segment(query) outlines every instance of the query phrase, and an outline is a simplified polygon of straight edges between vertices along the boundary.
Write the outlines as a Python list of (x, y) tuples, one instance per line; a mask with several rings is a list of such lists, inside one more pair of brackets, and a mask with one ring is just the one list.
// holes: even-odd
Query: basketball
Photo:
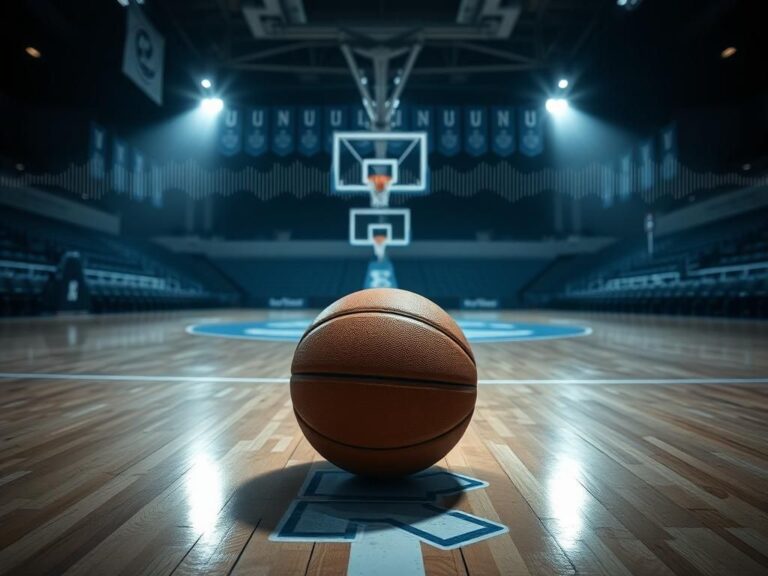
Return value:
[(381, 477), (403, 476), (428, 468), (447, 454), (462, 436), (472, 417), (477, 393), (477, 372), (472, 350), (460, 328), (444, 310), (426, 298), (405, 290), (382, 288), (362, 290), (343, 297), (320, 313), (301, 338), (293, 357), (290, 391), (296, 418), (306, 438), (321, 455), (334, 464), (356, 474)]

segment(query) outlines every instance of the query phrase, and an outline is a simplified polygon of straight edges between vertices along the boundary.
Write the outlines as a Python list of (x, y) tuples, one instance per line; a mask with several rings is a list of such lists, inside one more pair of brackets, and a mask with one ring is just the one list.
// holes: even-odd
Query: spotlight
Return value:
[(569, 81), (567, 79), (563, 78), (561, 78), (558, 82), (558, 88), (562, 89), (566, 89), (569, 85)]
[(29, 46), (25, 48), (25, 52), (31, 57), (37, 59), (41, 58), (41, 52), (33, 46)]
[(221, 112), (224, 106), (224, 101), (220, 98), (205, 98), (201, 100), (200, 107), (202, 111), (209, 115), (215, 115)]
[(203, 78), (200, 83), (203, 88), (205, 89), (209, 89), (212, 87), (212, 83), (210, 79), (206, 78)]
[(737, 50), (734, 46), (729, 46), (724, 49), (721, 53), (721, 58), (726, 59), (730, 58), (731, 57), (736, 54)]
[(546, 109), (551, 115), (558, 116), (564, 114), (569, 108), (569, 104), (567, 100), (563, 98), (547, 98), (545, 105)]

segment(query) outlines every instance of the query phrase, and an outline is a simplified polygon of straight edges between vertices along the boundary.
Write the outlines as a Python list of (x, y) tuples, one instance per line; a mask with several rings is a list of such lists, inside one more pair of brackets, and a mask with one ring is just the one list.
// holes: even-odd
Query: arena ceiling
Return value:
[[(132, 104), (120, 71), (125, 10), (117, 0), (83, 3), (64, 0), (33, 0), (2, 4), (0, 48), (4, 73), (0, 78), (0, 94), (45, 106), (93, 105), (158, 116), (189, 105), (201, 74), (213, 74), (234, 100), (267, 101), (284, 98), (323, 101), (328, 93), (353, 98), (358, 95), (339, 42), (362, 46), (419, 44), (421, 48), (405, 93), (414, 101), (465, 99), (470, 91), (474, 98), (541, 98), (562, 74), (572, 80), (574, 97), (584, 98), (585, 104), (629, 115), (650, 107), (660, 116), (680, 106), (725, 104), (763, 96), (768, 86), (764, 56), (768, 51), (768, 40), (762, 29), (762, 0), (641, 0), (635, 9), (618, 5), (626, 0), (457, 0), (428, 2), (400, 0), (145, 0), (143, 8), (166, 36), (166, 101), (162, 110), (149, 103)], [(28, 45), (39, 46), (44, 57), (33, 63), (23, 50)], [(725, 62), (720, 55), (724, 48), (733, 44), (739, 51)]]

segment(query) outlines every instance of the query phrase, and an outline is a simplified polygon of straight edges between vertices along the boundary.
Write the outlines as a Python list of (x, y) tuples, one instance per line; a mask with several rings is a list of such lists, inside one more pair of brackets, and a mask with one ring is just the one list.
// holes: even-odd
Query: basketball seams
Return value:
[(294, 413), (298, 421), (320, 437), (339, 446), (360, 450), (379, 452), (402, 450), (413, 448), (424, 445), (430, 444), (454, 432), (463, 426), (467, 426), (473, 415), (474, 411), (474, 405), (470, 410), (468, 414), (460, 421), (448, 430), (426, 440), (412, 444), (381, 448), (355, 445), (342, 442), (326, 435), (318, 431), (315, 427), (310, 425), (301, 415), (294, 405)]
[(477, 391), (477, 384), (466, 384), (455, 382), (449, 382), (437, 380), (414, 379), (395, 376), (384, 376), (362, 375), (347, 373), (315, 372), (300, 372), (292, 374), (291, 381), (295, 378), (301, 380), (319, 379), (320, 380), (331, 380), (354, 381), (363, 384), (383, 385), (384, 386), (405, 388), (448, 389), (468, 393)]
[(424, 324), (434, 329), (450, 339), (459, 346), (476, 368), (476, 362), (470, 346), (442, 328), (442, 326), (423, 317), (397, 310), (378, 307), (376, 308), (356, 308), (332, 314), (324, 318), (320, 321), (311, 325), (302, 336), (296, 348), (301, 346), (307, 336), (318, 328), (333, 320), (348, 316), (353, 316), (359, 314), (369, 313), (394, 316), (416, 321)]

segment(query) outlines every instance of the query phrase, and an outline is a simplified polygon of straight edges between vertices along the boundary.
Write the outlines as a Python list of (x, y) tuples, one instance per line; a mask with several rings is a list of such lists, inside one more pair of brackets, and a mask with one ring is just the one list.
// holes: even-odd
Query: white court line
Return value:
[(254, 377), (211, 377), (189, 376), (167, 376), (96, 374), (80, 374), (74, 373), (70, 374), (52, 373), (0, 373), (0, 379), (40, 379), (63, 380), (92, 380), (107, 381), (158, 382), (197, 382), (240, 383), (259, 383), (280, 384), (289, 383), (290, 379), (286, 377), (260, 378)]
[[(150, 375), (87, 374), (65, 373), (26, 373), (0, 372), (0, 379), (33, 379), (66, 380), (120, 381), (141, 382), (184, 382), (285, 384), (290, 382), (290, 377), (222, 377)], [(631, 379), (612, 378), (602, 379), (482, 379), (478, 380), (478, 385), (542, 385), (575, 384), (649, 384), (653, 385), (676, 384), (761, 384), (768, 383), (768, 377), (740, 378), (720, 377), (722, 378), (697, 378), (643, 379), (639, 378)]]

